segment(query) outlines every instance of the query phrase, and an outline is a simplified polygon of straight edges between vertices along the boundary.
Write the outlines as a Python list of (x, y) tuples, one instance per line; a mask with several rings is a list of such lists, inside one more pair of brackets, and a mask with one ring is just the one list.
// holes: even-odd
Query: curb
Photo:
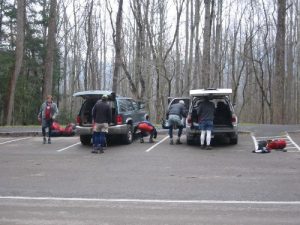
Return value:
[(0, 132), (0, 137), (15, 137), (30, 136), (41, 136), (42, 134), (42, 132), (35, 132), (37, 131), (31, 132), (33, 131), (29, 132), (23, 131), (21, 132)]

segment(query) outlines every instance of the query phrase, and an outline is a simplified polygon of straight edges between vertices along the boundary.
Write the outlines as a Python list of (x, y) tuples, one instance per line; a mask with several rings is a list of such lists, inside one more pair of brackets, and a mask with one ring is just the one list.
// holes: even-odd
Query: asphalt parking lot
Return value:
[[(296, 148), (290, 149), (286, 152), (276, 151), (266, 154), (251, 153), (254, 148), (253, 134), (240, 134), (238, 145), (229, 145), (222, 141), (215, 144), (212, 150), (201, 150), (199, 146), (179, 145), (169, 145), (166, 135), (160, 134), (154, 144), (146, 143), (142, 144), (136, 141), (130, 145), (113, 144), (102, 154), (90, 154), (91, 147), (80, 145), (78, 137), (55, 137), (52, 144), (43, 145), (41, 137), (0, 137), (0, 224), (143, 224), (290, 224), (299, 224), (300, 218), (300, 163), (300, 150)], [(296, 145), (300, 144), (300, 133), (288, 133)]]

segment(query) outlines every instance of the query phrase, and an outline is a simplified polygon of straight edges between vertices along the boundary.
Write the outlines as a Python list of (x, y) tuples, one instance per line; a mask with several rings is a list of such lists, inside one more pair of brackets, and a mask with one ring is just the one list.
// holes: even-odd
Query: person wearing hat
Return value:
[(213, 127), (213, 123), (215, 111), (215, 107), (214, 103), (210, 101), (210, 97), (209, 96), (205, 96), (204, 99), (204, 101), (200, 103), (197, 113), (199, 120), (199, 128), (201, 131), (200, 140), (201, 148), (204, 149), (205, 147), (204, 142), (205, 144), (205, 136), (206, 138), (206, 149), (210, 150), (211, 148), (211, 134)]
[(94, 125), (93, 128), (93, 148), (92, 153), (104, 153), (103, 148), (106, 142), (105, 137), (105, 135), (108, 131), (108, 126), (110, 122), (111, 124), (112, 118), (112, 111), (110, 106), (107, 102), (109, 96), (103, 95), (100, 100), (98, 100), (92, 110), (92, 116)]
[(51, 129), (53, 121), (56, 117), (58, 114), (58, 108), (56, 104), (56, 103), (53, 102), (53, 97), (50, 95), (48, 95), (46, 101), (41, 105), (40, 110), (38, 116), (38, 121), (40, 122), (42, 126), (43, 144), (46, 144), (46, 130), (48, 127), (48, 144), (51, 144)]
[(172, 145), (174, 144), (173, 139), (173, 128), (176, 127), (178, 128), (178, 137), (176, 141), (176, 144), (182, 144), (180, 140), (180, 138), (182, 134), (183, 127), (182, 118), (187, 116), (187, 110), (185, 106), (185, 104), (183, 100), (180, 100), (179, 102), (170, 106), (167, 112), (167, 115), (169, 127), (169, 132), (170, 144)]

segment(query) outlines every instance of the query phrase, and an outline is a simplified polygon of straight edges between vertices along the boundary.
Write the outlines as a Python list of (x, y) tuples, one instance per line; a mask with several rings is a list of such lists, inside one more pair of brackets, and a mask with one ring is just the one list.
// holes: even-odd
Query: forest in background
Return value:
[(72, 97), (74, 92), (94, 89), (111, 90), (122, 96), (128, 96), (144, 101), (153, 121), (159, 121), (165, 114), (168, 96), (188, 96), (190, 89), (209, 88), (233, 88), (231, 99), (234, 104), (240, 122), (291, 124), (299, 124), (300, 116), (300, 23), (299, 0), (133, 0), (0, 0), (0, 125), (20, 125), (37, 124), (38, 110), (46, 95), (52, 94), (60, 109), (59, 121), (63, 123), (74, 121), (80, 106), (80, 101)]

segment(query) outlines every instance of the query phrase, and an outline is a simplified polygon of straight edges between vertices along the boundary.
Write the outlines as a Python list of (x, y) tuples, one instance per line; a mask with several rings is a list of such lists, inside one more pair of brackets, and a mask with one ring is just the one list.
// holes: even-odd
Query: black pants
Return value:
[(48, 127), (49, 132), (48, 133), (49, 139), (51, 136), (51, 128), (53, 121), (52, 119), (48, 119), (50, 120), (46, 120), (43, 122), (42, 129), (42, 134), (45, 138), (46, 134), (46, 128)]
[(140, 138), (142, 138), (148, 136), (148, 133), (150, 135), (150, 139), (152, 139), (154, 135), (154, 130), (150, 132), (142, 131), (140, 133)]

